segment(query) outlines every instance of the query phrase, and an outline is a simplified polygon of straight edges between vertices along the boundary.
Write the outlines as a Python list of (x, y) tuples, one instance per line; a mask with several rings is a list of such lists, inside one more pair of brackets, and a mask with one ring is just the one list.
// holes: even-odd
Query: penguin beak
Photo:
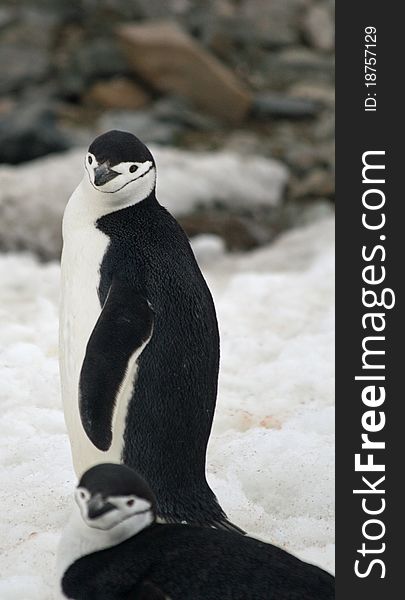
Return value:
[(91, 497), (87, 504), (87, 508), (88, 510), (87, 515), (89, 519), (95, 519), (99, 517), (116, 508), (113, 504), (109, 502), (105, 502), (100, 494), (96, 494)]
[(96, 167), (94, 170), (94, 184), (97, 186), (101, 186), (105, 184), (115, 178), (119, 173), (109, 168), (108, 163), (104, 162)]

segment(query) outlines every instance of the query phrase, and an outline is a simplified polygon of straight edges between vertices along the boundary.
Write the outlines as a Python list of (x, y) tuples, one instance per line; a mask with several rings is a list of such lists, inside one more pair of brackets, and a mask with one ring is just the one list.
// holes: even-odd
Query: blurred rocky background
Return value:
[(212, 234), (231, 250), (248, 249), (271, 242), (279, 232), (296, 224), (311, 222), (333, 211), (334, 190), (334, 0), (69, 0), (0, 0), (0, 163), (0, 250), (31, 250), (44, 259), (58, 258), (61, 246), (60, 221), (68, 196), (81, 178), (83, 150), (97, 134), (112, 128), (130, 130), (151, 146), (157, 158), (159, 200), (179, 218), (189, 235)]

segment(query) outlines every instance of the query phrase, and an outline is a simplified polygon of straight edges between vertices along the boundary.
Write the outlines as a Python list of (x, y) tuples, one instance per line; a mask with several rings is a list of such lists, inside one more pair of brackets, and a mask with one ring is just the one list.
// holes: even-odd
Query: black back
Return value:
[(275, 546), (233, 533), (212, 529), (178, 525), (153, 525), (142, 532), (117, 546), (79, 559), (65, 573), (62, 583), (65, 594), (71, 599), (96, 598), (100, 600), (116, 600), (121, 599), (136, 600), (168, 597), (172, 600), (332, 600), (334, 596), (334, 578), (322, 569), (304, 562)]
[(123, 456), (124, 463), (136, 469), (150, 484), (156, 495), (158, 514), (169, 520), (211, 524), (221, 522), (225, 517), (205, 479), (205, 455), (216, 402), (219, 361), (219, 336), (215, 310), (211, 295), (197, 264), (185, 234), (174, 218), (159, 204), (153, 192), (148, 198), (135, 205), (104, 216), (97, 221), (97, 227), (110, 237), (111, 242), (101, 266), (99, 293), (101, 305), (105, 302), (114, 276), (133, 289), (134, 293), (146, 298), (151, 307), (154, 317), (152, 338), (138, 359), (138, 373), (127, 415)]

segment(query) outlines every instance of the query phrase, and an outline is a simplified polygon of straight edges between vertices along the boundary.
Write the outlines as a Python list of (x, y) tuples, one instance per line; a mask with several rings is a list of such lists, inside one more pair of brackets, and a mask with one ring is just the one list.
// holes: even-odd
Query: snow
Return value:
[[(216, 202), (226, 206), (248, 208), (258, 205), (265, 206), (275, 206), (280, 202), (288, 177), (287, 168), (278, 161), (254, 155), (244, 157), (232, 151), (200, 152), (186, 151), (168, 147), (150, 146), (156, 160), (158, 176), (157, 183), (158, 199), (176, 216), (187, 214), (198, 206), (208, 206)], [(47, 258), (59, 258), (61, 246), (60, 223), (67, 200), (81, 179), (83, 172), (83, 161), (87, 149), (82, 148), (43, 158), (21, 165), (0, 167), (0, 237), (2, 249), (11, 250), (27, 249)]]
[[(333, 221), (327, 218), (310, 226), (288, 232), (272, 245), (244, 255), (226, 254), (220, 241), (210, 236), (200, 236), (194, 240), (195, 250), (215, 299), (221, 331), (221, 367), (218, 406), (208, 453), (208, 477), (230, 519), (253, 535), (272, 542), (329, 570), (333, 570), (333, 466), (334, 462), (333, 361), (333, 286), (334, 276)], [(59, 268), (57, 264), (40, 264), (29, 255), (0, 255), (0, 375), (1, 379), (0, 450), (1, 461), (0, 484), (1, 523), (0, 600), (50, 600), (57, 597), (53, 589), (55, 551), (61, 528), (68, 515), (75, 481), (61, 408), (57, 356), (57, 315)]]

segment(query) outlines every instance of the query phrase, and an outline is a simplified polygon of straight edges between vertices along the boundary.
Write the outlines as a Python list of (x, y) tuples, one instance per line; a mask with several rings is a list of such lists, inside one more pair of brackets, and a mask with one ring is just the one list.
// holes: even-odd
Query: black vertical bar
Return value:
[[(337, 358), (336, 411), (337, 453), (336, 472), (337, 486), (336, 583), (337, 599), (392, 599), (402, 597), (403, 561), (402, 538), (405, 532), (405, 525), (402, 516), (405, 493), (403, 488), (405, 424), (403, 406), (405, 399), (401, 383), (405, 330), (402, 310), (404, 289), (405, 195), (403, 190), (405, 173), (404, 122), (404, 102), (402, 98), (404, 25), (401, 18), (402, 4), (397, 2), (366, 0), (339, 2), (336, 11), (336, 81), (337, 249), (336, 277), (337, 287)], [(385, 449), (362, 449), (362, 434), (367, 433), (362, 424), (361, 418), (368, 409), (374, 412), (373, 422), (377, 428), (385, 416), (386, 421), (381, 430), (369, 434), (369, 439), (385, 443)], [(374, 290), (378, 298), (382, 299), (383, 289), (392, 289), (395, 294), (395, 307), (365, 308), (362, 299), (363, 288)], [(376, 366), (384, 362), (385, 369), (362, 369), (362, 342), (366, 336), (382, 336), (385, 340), (374, 340), (370, 346), (386, 353), (371, 356), (369, 362)], [(362, 399), (363, 388), (374, 385), (385, 388), (386, 397), (381, 406), (366, 406)], [(386, 152), (365, 159), (386, 169), (365, 171), (375, 180), (383, 178), (385, 183), (364, 183), (362, 177), (363, 153), (372, 151)], [(367, 454), (372, 454), (374, 463), (385, 465), (385, 471), (367, 472), (355, 471), (355, 456), (360, 452), (362, 464), (368, 460)], [(370, 312), (384, 313), (385, 327), (381, 332), (372, 331), (371, 318), (362, 323), (362, 317)], [(365, 59), (374, 56), (365, 52), (367, 41), (376, 53), (376, 72), (375, 86), (365, 86), (373, 80), (371, 68), (366, 71)], [(385, 267), (385, 278), (381, 284), (366, 284), (362, 278), (363, 268), (374, 264), (374, 279), (381, 277)], [(362, 223), (363, 214), (375, 225), (384, 214), (386, 222), (381, 229), (369, 230)], [(371, 489), (362, 479), (362, 475), (382, 493), (354, 494), (353, 489)], [(380, 210), (367, 209), (363, 204), (363, 195), (368, 190), (379, 190), (365, 194), (366, 203), (378, 205), (378, 198), (386, 200)], [(366, 27), (376, 29), (376, 47), (372, 47), (372, 38), (366, 38)], [(367, 261), (362, 256), (363, 245), (368, 258), (379, 244), (387, 255), (383, 261), (383, 250), (376, 250), (373, 258)], [(367, 509), (377, 510), (385, 504), (385, 509), (378, 515), (365, 514), (363, 500)], [(385, 380), (355, 380), (356, 376), (384, 376)], [(367, 535), (377, 537), (386, 529), (380, 539), (370, 540), (364, 536), (364, 526)], [(358, 570), (364, 577), (355, 574), (355, 560), (359, 560)], [(375, 482), (384, 475), (385, 481), (377, 486)], [(385, 296), (387, 306), (392, 294), (387, 292)], [(382, 523), (364, 524), (374, 518)], [(381, 317), (376, 320), (381, 327), (384, 322)], [(373, 271), (367, 270), (366, 276), (370, 277)], [(365, 543), (365, 552), (359, 553)]]

